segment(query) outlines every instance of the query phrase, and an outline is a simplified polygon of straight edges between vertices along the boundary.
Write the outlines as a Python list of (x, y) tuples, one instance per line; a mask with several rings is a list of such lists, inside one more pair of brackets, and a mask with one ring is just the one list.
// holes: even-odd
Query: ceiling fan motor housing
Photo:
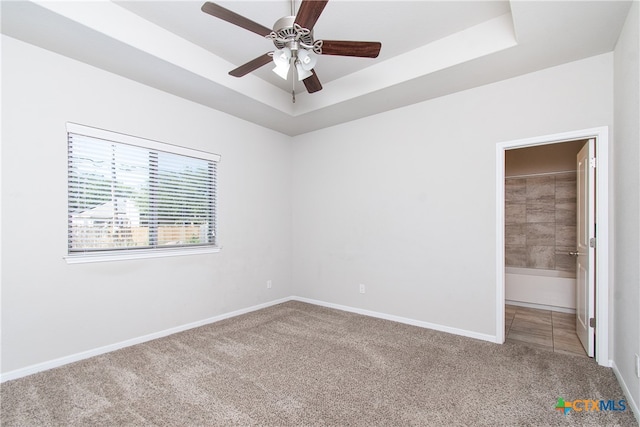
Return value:
[[(273, 30), (279, 38), (273, 38), (273, 42), (277, 49), (282, 49), (285, 47), (290, 47), (291, 42), (295, 42), (298, 35), (298, 33), (294, 27), (294, 23), (296, 18), (295, 16), (286, 16), (277, 20), (273, 26)], [(300, 34), (299, 42), (306, 45), (313, 45), (313, 31), (306, 31)]]

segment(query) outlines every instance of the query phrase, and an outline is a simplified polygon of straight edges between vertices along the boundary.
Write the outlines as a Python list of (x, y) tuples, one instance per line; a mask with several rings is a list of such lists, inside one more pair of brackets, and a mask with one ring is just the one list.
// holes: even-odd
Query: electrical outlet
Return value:
[(638, 378), (640, 378), (640, 356), (637, 354), (635, 354), (635, 373)]
[(366, 293), (365, 292), (365, 286), (364, 284), (360, 284), (359, 287), (359, 292), (362, 294)]
[(272, 280), (267, 280), (267, 289), (271, 289), (272, 287)]

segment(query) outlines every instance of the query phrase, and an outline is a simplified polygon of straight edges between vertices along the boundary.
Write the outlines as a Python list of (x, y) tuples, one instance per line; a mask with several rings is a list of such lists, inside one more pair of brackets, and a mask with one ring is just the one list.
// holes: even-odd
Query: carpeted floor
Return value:
[(340, 426), (559, 425), (637, 425), (631, 411), (570, 412), (566, 415), (554, 408), (558, 399), (620, 400), (625, 398), (611, 370), (597, 365), (593, 360), (514, 344), (500, 345), (297, 302), (286, 303), (2, 384), (0, 422), (2, 426), (73, 426), (118, 426), (122, 425), (203, 426), (250, 425), (279, 426)]

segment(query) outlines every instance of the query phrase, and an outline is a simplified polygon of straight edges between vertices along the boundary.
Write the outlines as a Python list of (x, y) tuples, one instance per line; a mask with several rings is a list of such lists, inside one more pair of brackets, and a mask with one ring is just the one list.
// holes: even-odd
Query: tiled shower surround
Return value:
[(536, 176), (505, 178), (505, 263), (507, 267), (521, 267), (550, 270), (558, 270), (575, 273), (575, 258), (567, 253), (576, 249), (576, 172), (557, 173)]

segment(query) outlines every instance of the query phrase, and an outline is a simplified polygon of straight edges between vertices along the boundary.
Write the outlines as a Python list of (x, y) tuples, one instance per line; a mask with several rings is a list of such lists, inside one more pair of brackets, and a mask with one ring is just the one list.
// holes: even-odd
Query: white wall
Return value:
[[(613, 55), (609, 53), (414, 105), (297, 137), (293, 146), (293, 288), (303, 297), (404, 317), (482, 335), (496, 336), (496, 277), (495, 146), (498, 142), (613, 124)], [(358, 283), (366, 284), (366, 294), (358, 294)]]
[[(292, 295), (395, 315), (484, 335), (495, 335), (495, 170), (495, 143), (503, 141), (613, 124), (613, 54), (602, 55), (425, 102), (342, 125), (291, 138), (3, 36), (2, 117), (2, 373)], [(67, 265), (62, 259), (66, 250), (66, 120), (222, 154), (219, 176), (220, 238), (223, 249), (219, 254), (83, 265)], [(27, 165), (40, 172), (34, 178), (24, 174)], [(266, 291), (265, 280), (274, 279), (274, 289)], [(367, 285), (367, 294), (358, 294), (359, 282)]]
[[(291, 259), (290, 138), (277, 133), (13, 39), (2, 36), (2, 373), (7, 372), (190, 323), (291, 295)], [(63, 258), (66, 252), (66, 141), (65, 124), (68, 120), (79, 123), (221, 154), (222, 160), (219, 166), (219, 234), (222, 251), (215, 254), (67, 266)], [(267, 279), (273, 280), (273, 289), (266, 290)]]
[(640, 380), (635, 373), (634, 353), (640, 355), (640, 158), (640, 62), (639, 58), (640, 46), (640, 8), (637, 0), (633, 4), (615, 49), (614, 74), (615, 123), (613, 145), (614, 193), (615, 200), (614, 213), (615, 229), (614, 242), (614, 267), (615, 285), (613, 297), (614, 305), (613, 321), (614, 331), (614, 344), (613, 359), (623, 385), (628, 391), (635, 403), (636, 417), (640, 419)]

